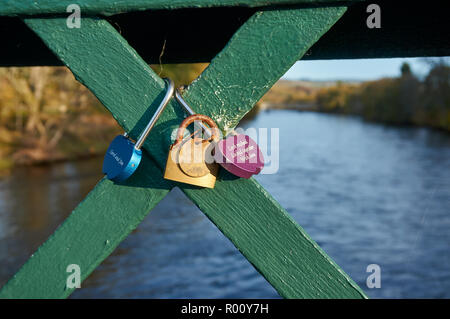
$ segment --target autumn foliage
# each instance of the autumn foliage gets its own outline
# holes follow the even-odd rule
[[[90,91],[76,80],[71,72],[66,67],[12,67],[10,68],[0,68],[0,170],[13,164],[34,164],[103,154],[113,137],[117,134],[122,133],[121,129],[110,114]],[[208,64],[175,64],[173,65],[158,65],[152,66],[160,76],[172,78],[178,86],[190,83]]]
[[[321,89],[316,96],[317,111],[359,115],[366,120],[398,125],[410,125],[427,126],[450,131],[450,66],[440,63],[433,66],[428,74],[422,81],[412,74],[408,65],[403,64],[401,76],[397,78],[386,78],[375,81],[366,82],[359,85],[351,85],[340,83],[333,87]]]

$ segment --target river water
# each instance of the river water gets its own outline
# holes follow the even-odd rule
[[[350,275],[371,298],[450,298],[450,135],[422,128],[400,128],[367,123],[355,118],[304,112],[278,110],[261,112],[243,127],[279,128],[279,169],[277,173],[260,175],[256,178],[342,269]],[[280,298],[277,293],[216,228],[178,189],[174,189],[145,219],[135,231],[103,262],[71,297],[76,298]],[[70,213],[101,177],[101,157],[89,160],[38,167],[17,168],[8,176],[0,179],[0,287],[7,281]],[[380,266],[381,288],[368,288],[365,281],[370,274],[366,269],[372,263]]]

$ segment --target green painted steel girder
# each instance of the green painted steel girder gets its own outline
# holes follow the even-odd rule
[[[297,5],[324,5],[357,2],[366,0],[98,0],[94,1],[90,0],[79,0],[75,2],[72,0],[23,0],[19,1],[13,0],[2,0],[0,3],[0,16],[19,16],[42,15],[66,15],[68,5],[77,4],[85,15],[103,15],[107,16],[115,14],[130,12],[149,10],[168,10],[192,8],[233,7],[257,7],[261,8],[266,7]]]

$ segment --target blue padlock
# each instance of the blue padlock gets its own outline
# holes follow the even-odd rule
[[[106,152],[103,163],[103,173],[107,175],[107,178],[115,182],[122,182],[131,176],[136,170],[140,163],[142,156],[142,152],[141,148],[146,138],[168,103],[174,92],[174,83],[169,79],[165,79],[168,83],[168,87],[167,92],[159,107],[143,132],[135,143],[129,139],[127,133],[117,136],[111,143]]]

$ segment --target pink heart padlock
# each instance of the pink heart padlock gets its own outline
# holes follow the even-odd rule
[[[255,141],[245,134],[235,134],[237,135],[232,135],[218,142],[215,148],[215,152],[214,157],[217,163],[221,165],[225,169],[235,175],[244,178],[249,178],[253,175],[258,174],[264,166],[264,161],[262,153]]]

